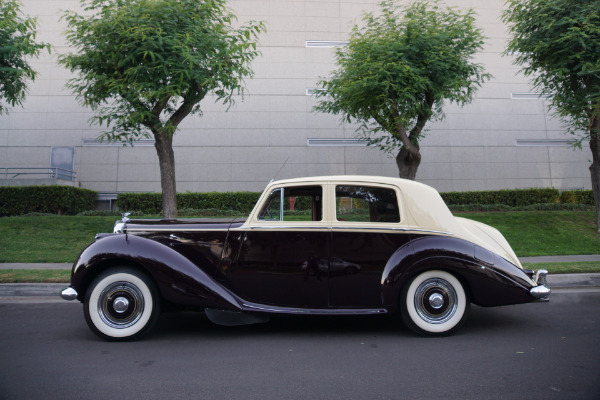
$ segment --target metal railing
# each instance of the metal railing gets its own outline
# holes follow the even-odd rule
[[[26,178],[41,178],[58,179],[72,181],[76,179],[76,171],[55,167],[46,168],[42,167],[38,168],[28,168],[6,167],[0,167],[0,171],[4,179]]]

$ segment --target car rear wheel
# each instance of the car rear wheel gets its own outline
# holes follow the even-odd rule
[[[416,276],[403,288],[400,300],[403,323],[417,333],[424,336],[437,336],[450,334],[460,327],[465,321],[470,305],[467,294],[459,280],[453,275],[445,271],[437,270],[429,270]]]
[[[108,270],[96,277],[86,292],[84,304],[84,313],[86,321],[91,330],[100,337],[106,340],[117,341],[137,339],[148,331],[155,323],[159,314],[159,301],[156,287],[150,278],[138,270],[127,267],[119,267]]]

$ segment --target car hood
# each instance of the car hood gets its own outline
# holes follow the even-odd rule
[[[225,230],[242,225],[245,220],[244,218],[199,218],[197,219],[133,219],[123,223],[121,220],[116,222],[122,226],[118,227],[125,233],[146,232],[175,231],[198,230]]]
[[[478,245],[497,254],[522,269],[522,266],[516,255],[507,241],[501,233],[496,229],[490,226],[470,219],[455,217],[459,225],[466,231],[465,233],[470,236],[468,239]]]

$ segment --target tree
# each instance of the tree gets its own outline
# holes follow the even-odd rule
[[[108,127],[102,138],[131,144],[140,137],[154,137],[160,168],[163,206],[163,217],[176,218],[176,199],[175,164],[173,148],[173,136],[182,120],[190,114],[201,114],[200,102],[211,91],[217,100],[231,106],[235,94],[243,94],[243,79],[253,75],[249,64],[257,56],[256,39],[264,29],[264,24],[252,22],[245,26],[234,28],[235,15],[226,7],[226,0],[82,0],[85,13],[66,12],[65,17],[68,24],[67,39],[78,51],[61,56],[59,61],[72,71],[78,72],[79,76],[70,80],[68,86],[75,92],[82,103],[96,111],[92,122]]]
[[[543,95],[549,95],[549,107],[563,123],[571,134],[583,134],[576,143],[581,147],[582,139],[588,139],[592,153],[591,178],[596,208],[598,233],[600,233],[600,30],[600,1],[594,0],[508,0],[503,19],[509,26],[511,37],[506,53],[515,55],[514,62],[522,67],[521,71],[530,78],[533,87]]]
[[[17,0],[0,0],[0,36],[0,99],[4,99],[8,105],[0,103],[0,115],[7,112],[9,108],[23,103],[27,90],[27,80],[34,80],[37,72],[32,69],[27,60],[28,57],[37,56],[44,47],[50,51],[49,44],[36,42],[36,19],[19,15],[21,3]]]
[[[484,45],[481,31],[475,27],[473,11],[461,12],[453,8],[442,8],[435,2],[420,0],[403,7],[396,4],[395,0],[385,0],[379,4],[381,14],[366,13],[363,18],[364,27],[356,25],[351,32],[348,45],[337,50],[336,57],[338,67],[328,79],[323,79],[318,83],[324,90],[316,94],[321,100],[314,109],[324,112],[342,115],[342,121],[360,123],[357,133],[367,139],[369,143],[389,152],[399,149],[396,159],[400,177],[414,180],[421,160],[419,142],[423,135],[427,121],[443,118],[442,106],[446,100],[463,105],[471,101],[476,90],[490,76],[484,72],[483,65],[472,62],[472,57]]]

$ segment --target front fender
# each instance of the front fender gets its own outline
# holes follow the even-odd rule
[[[74,264],[71,277],[71,285],[78,293],[78,300],[83,301],[88,287],[96,275],[111,267],[121,265],[129,265],[138,267],[150,275],[158,287],[161,297],[170,302],[176,304],[191,306],[208,307],[219,309],[236,311],[240,309],[239,304],[231,293],[220,285],[197,265],[168,246],[146,238],[125,234],[100,235],[97,240],[84,250]]]
[[[403,286],[410,282],[413,277],[427,270],[434,269],[445,270],[453,274],[462,282],[469,294],[473,303],[483,306],[496,306],[529,302],[534,300],[529,291],[535,285],[523,270],[497,255],[470,242],[460,239],[444,236],[424,236],[415,239],[398,249],[392,256],[386,265],[382,279],[382,293],[384,304],[391,309],[396,309],[399,295]]]

